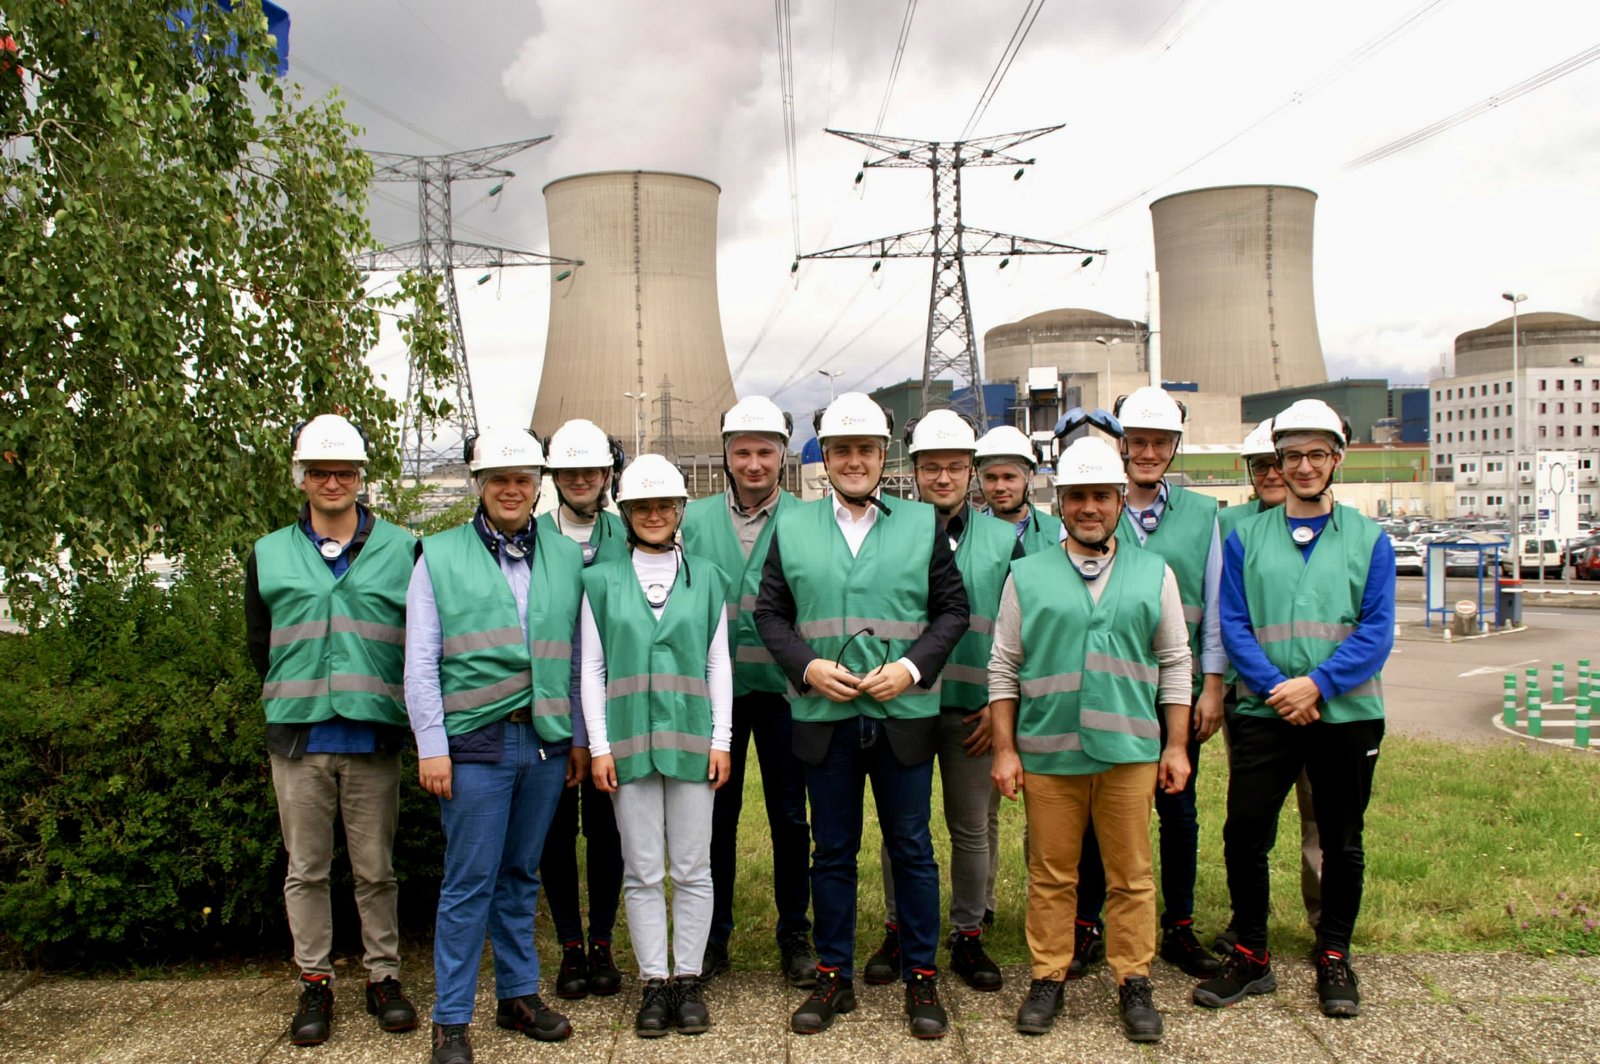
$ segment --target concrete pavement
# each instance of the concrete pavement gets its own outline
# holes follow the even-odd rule
[[[861,1006],[824,1034],[802,1038],[787,1031],[787,1017],[803,997],[769,973],[738,973],[718,979],[707,993],[715,1026],[704,1036],[638,1040],[631,1031],[639,988],[631,976],[617,997],[558,1003],[575,1024],[574,1038],[545,1046],[494,1027],[492,990],[485,978],[473,1034],[480,1063],[555,1060],[592,1062],[691,1061],[695,1064],[777,1062],[1030,1064],[1043,1061],[1392,1062],[1600,1061],[1600,957],[1535,959],[1519,954],[1357,956],[1365,1013],[1355,1020],[1327,1020],[1317,1010],[1312,969],[1304,957],[1275,957],[1281,990],[1220,1012],[1195,1008],[1187,1000],[1192,981],[1160,961],[1152,973],[1167,1032],[1160,1045],[1141,1047],[1125,1042],[1115,1017],[1115,991],[1106,971],[1069,987],[1067,1005],[1053,1032],[1041,1038],[1017,1035],[1010,1026],[1028,979],[1024,968],[1006,968],[1007,987],[997,994],[976,994],[952,979],[943,987],[954,1030],[941,1042],[918,1043],[905,1033],[899,987],[860,987]],[[143,1064],[149,1062],[212,1064],[426,1061],[429,1034],[384,1035],[363,1011],[360,976],[339,982],[333,1038],[321,1048],[292,1048],[285,1032],[296,994],[293,982],[282,975],[158,981],[29,979],[10,974],[11,995],[0,1005],[0,1059],[31,1064]],[[431,986],[421,972],[410,987],[421,1007],[431,998]]]

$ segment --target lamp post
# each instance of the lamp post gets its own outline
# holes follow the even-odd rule
[[[1511,303],[1513,312],[1512,347],[1512,489],[1510,507],[1510,547],[1513,558],[1513,578],[1519,581],[1522,577],[1519,545],[1520,521],[1520,446],[1521,441],[1520,412],[1523,389],[1519,374],[1519,304],[1527,299],[1526,293],[1502,292],[1502,298]]]
[[[818,373],[828,378],[830,382],[830,406],[835,398],[836,382],[838,377],[842,376],[844,371],[831,371],[819,369]]]
[[[645,431],[645,407],[646,395],[642,392],[624,392],[623,396],[636,401],[636,446],[634,458],[643,452]]]
[[[1107,338],[1103,336],[1095,336],[1095,341],[1105,349],[1106,363],[1106,386],[1105,391],[1102,395],[1100,405],[1106,409],[1110,409],[1111,403],[1107,401],[1111,390],[1111,358],[1112,348],[1122,342],[1121,338]]]

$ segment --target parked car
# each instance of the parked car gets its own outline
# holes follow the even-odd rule
[[[1559,541],[1552,537],[1518,536],[1522,573],[1525,578],[1561,578],[1565,566],[1565,554]],[[1513,560],[1509,551],[1501,554],[1500,568],[1502,576],[1511,576],[1513,572]]]
[[[1393,545],[1395,557],[1395,569],[1397,575],[1423,575],[1425,564],[1422,550],[1415,543],[1408,541],[1396,541]]]
[[[1592,580],[1600,580],[1600,544],[1585,547],[1573,556],[1572,561],[1575,579]]]

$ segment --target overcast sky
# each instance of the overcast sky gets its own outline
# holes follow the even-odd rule
[[[1592,0],[1341,0],[1048,0],[973,136],[1066,123],[1024,150],[1039,161],[1019,183],[1003,168],[966,172],[963,210],[967,224],[1111,251],[1087,270],[1074,257],[968,261],[976,333],[1050,308],[1075,306],[1144,319],[1146,273],[1154,265],[1148,203],[1166,194],[1220,183],[1287,183],[1317,191],[1315,297],[1329,376],[1383,375],[1402,383],[1427,381],[1457,334],[1505,317],[1504,289],[1528,293],[1523,310],[1600,314],[1600,61],[1379,162],[1351,169],[1354,159],[1474,106],[1600,43],[1600,4]],[[875,386],[919,375],[930,273],[926,260],[891,261],[874,277],[867,261],[806,263],[795,285],[774,10],[753,0],[522,2],[403,0],[284,0],[292,15],[290,75],[316,96],[339,84],[366,148],[434,154],[551,133],[555,139],[507,162],[519,175],[492,204],[485,183],[456,186],[458,238],[545,250],[544,183],[568,174],[601,169],[668,169],[704,176],[721,185],[718,285],[728,354],[741,393],[771,392],[800,369],[779,403],[800,412],[826,401],[828,385],[815,369],[844,369],[839,386]],[[930,224],[926,171],[872,170],[859,193],[852,185],[863,151],[822,129],[874,130],[906,8],[903,0],[791,0],[802,246],[810,251]],[[1028,0],[919,0],[881,132],[948,141],[962,134]],[[476,287],[476,274],[458,279],[481,424],[527,423],[543,359],[550,272],[523,268]],[[387,243],[415,238],[414,191],[386,184],[371,208],[376,235]],[[405,388],[404,350],[391,329],[371,360],[398,394]]]

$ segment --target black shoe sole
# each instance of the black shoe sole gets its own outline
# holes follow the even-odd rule
[[[395,1034],[405,1033],[413,1031],[417,1029],[419,1025],[419,1021],[415,1019],[408,1022],[398,1024],[384,1025],[381,1021],[378,1025],[380,1030],[386,1033]]]
[[[971,975],[957,970],[957,975],[961,978],[964,984],[974,991],[985,993],[997,992],[1003,989],[1004,983],[1003,975],[996,973],[984,973],[980,975]]]
[[[1163,1035],[1163,1031],[1147,1032],[1135,1032],[1124,1028],[1124,1033],[1127,1040],[1136,1043],[1150,1043],[1159,1042]]]
[[[1322,1002],[1319,1007],[1323,1015],[1330,1018],[1343,1019],[1354,1018],[1360,1016],[1360,1003],[1344,1000],[1334,1001]]]
[[[688,1025],[676,1024],[675,1029],[678,1034],[691,1036],[702,1034],[709,1030],[711,1025],[709,1020],[703,1024]]]
[[[913,1027],[908,1028],[912,1037],[920,1040],[929,1041],[941,1039],[947,1036],[949,1032],[948,1022],[944,1027],[936,1032],[929,1032],[925,1033],[919,1032]]]
[[[327,1042],[331,1036],[331,1031],[330,1034],[312,1038],[299,1038],[291,1037],[290,1044],[294,1046],[303,1047],[316,1046],[321,1045]]]
[[[898,981],[900,974],[898,968],[888,972],[880,969],[875,971],[871,965],[863,970],[862,977],[864,982],[869,985],[878,986],[889,985]]]
[[[538,1029],[521,1025],[512,1020],[507,1020],[497,1017],[496,1022],[498,1028],[516,1031],[534,1040],[542,1042],[557,1042],[565,1040],[571,1036],[573,1032],[570,1022],[565,1022],[561,1028],[554,1032],[543,1032]]]
[[[855,1010],[858,1004],[853,997],[841,1005],[836,1005],[832,1010],[829,1016],[815,1028],[797,1026],[792,1016],[790,1023],[790,1029],[794,1034],[805,1035],[817,1034],[827,1030],[838,1016],[847,1014]]]
[[[1276,974],[1269,971],[1263,976],[1244,985],[1238,993],[1227,998],[1203,990],[1199,987],[1195,988],[1192,994],[1192,1000],[1194,1004],[1210,1008],[1223,1008],[1239,1002],[1248,996],[1270,993],[1277,990]]]
[[[813,989],[816,985],[817,980],[814,968],[809,974],[798,977],[786,972],[785,979],[791,987],[798,989]]]
[[[1049,1022],[1041,1024],[1025,1024],[1018,1022],[1014,1023],[1014,1028],[1018,1033],[1026,1035],[1043,1035],[1049,1033],[1053,1028],[1055,1021],[1053,1017]]]
[[[656,1038],[666,1036],[672,1034],[672,1028],[668,1027],[660,1029],[640,1029],[636,1027],[635,1032],[636,1036],[642,1038]]]

